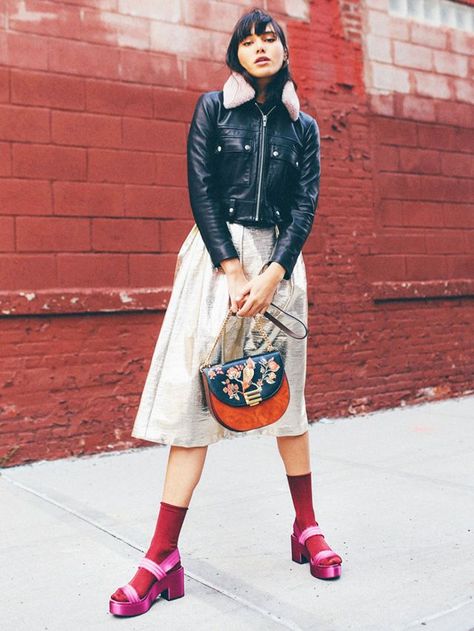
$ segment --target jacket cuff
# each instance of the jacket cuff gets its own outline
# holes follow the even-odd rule
[[[276,254],[272,259],[267,262],[266,267],[272,262],[277,262],[285,268],[285,273],[282,280],[289,280],[291,276],[293,269],[295,263],[292,263],[289,256],[282,254],[280,255]]]
[[[221,261],[231,258],[239,258],[239,256],[233,242],[229,242],[223,243],[216,246],[211,247],[210,255],[214,268],[218,269],[222,266],[220,266]]]

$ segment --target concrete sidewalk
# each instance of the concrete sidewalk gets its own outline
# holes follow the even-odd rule
[[[98,629],[254,630],[379,631],[426,629],[433,631],[466,631],[474,629],[474,471],[474,397],[466,397],[332,421],[326,418],[311,427],[313,485],[317,518],[330,544],[343,558],[342,578],[328,582],[311,577],[308,564],[298,565],[290,559],[290,530],[294,514],[285,474],[274,438],[245,436],[211,445],[202,479],[196,490],[180,537],[180,549],[186,574],[186,597],[170,602],[160,598],[144,616],[120,619],[108,613],[108,595],[131,578],[154,530],[169,448],[155,445],[130,451],[32,464],[3,470],[0,480],[2,519],[0,523],[1,575],[1,631],[88,631]]]

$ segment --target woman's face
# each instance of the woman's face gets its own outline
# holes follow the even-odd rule
[[[260,35],[256,35],[254,25],[252,28],[252,33],[240,42],[238,49],[238,58],[241,65],[251,75],[257,78],[269,77],[277,73],[281,68],[285,58],[286,54],[281,41],[273,30],[271,24],[267,24],[265,32]],[[267,61],[256,62],[261,57],[266,57]]]

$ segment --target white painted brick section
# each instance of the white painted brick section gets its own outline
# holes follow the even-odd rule
[[[466,24],[456,27],[436,23],[427,19],[431,14],[426,0],[419,0],[420,16],[413,16],[407,0],[401,0],[398,4],[391,0],[360,0],[361,17],[364,30],[363,39],[364,69],[363,76],[367,91],[372,96],[371,103],[376,111],[390,111],[391,104],[384,100],[391,94],[405,94],[404,98],[397,102],[405,117],[435,122],[439,114],[432,99],[450,100],[465,103],[474,103],[474,83],[470,80],[474,71],[474,34],[464,30]]]
[[[463,101],[469,103],[474,104],[474,82],[460,79],[455,79],[454,82],[455,91],[457,100]]]
[[[441,99],[450,99],[452,95],[447,78],[441,75],[415,71],[413,71],[416,85],[416,92],[421,95]]]
[[[430,122],[434,122],[436,120],[435,109],[435,104],[433,100],[413,95],[408,95],[403,99],[402,111],[404,118],[411,118],[417,120],[422,120]]]
[[[389,1],[387,0],[365,0],[365,3],[367,7],[383,11],[388,12],[389,5]]]
[[[416,68],[424,70],[431,70],[433,66],[432,59],[432,52],[429,48],[404,42],[394,41],[394,61],[396,65],[401,66]]]
[[[119,13],[148,18],[150,19],[176,23],[181,20],[181,15],[180,0],[119,0],[118,5]]]
[[[310,6],[309,8],[310,0],[285,0],[285,11],[287,16],[301,20],[309,22],[310,18]],[[269,7],[269,11],[271,12],[271,7]]]
[[[474,55],[474,35],[451,29],[449,32],[449,45],[451,49],[455,52],[462,53],[468,55]]]
[[[446,49],[447,45],[447,30],[430,26],[413,21],[410,25],[410,29],[411,41],[416,44],[420,44],[429,47],[441,49]]]
[[[230,33],[240,16],[244,13],[245,9],[239,5],[217,2],[206,2],[204,5],[202,1],[183,2],[182,8],[183,8],[184,23],[192,26],[196,26],[216,32],[226,32]]]
[[[379,36],[408,41],[409,39],[409,26],[407,21],[389,15],[383,11],[368,10],[367,17],[367,24],[369,32]]]
[[[392,63],[391,44],[391,40],[387,38],[381,37],[371,34],[370,34],[362,41],[365,41],[367,48],[367,53],[370,59],[377,61],[388,63]]]
[[[436,71],[443,74],[452,75],[460,77],[467,77],[468,73],[468,57],[449,52],[437,50],[433,52],[434,67]]]
[[[198,51],[200,56],[206,58],[211,58],[211,45],[210,38],[215,35],[209,31],[199,28],[184,25],[158,22],[150,22],[150,38],[152,51],[164,52],[172,54],[187,54],[195,58]]]
[[[410,93],[409,75],[408,71],[386,64],[381,64],[374,62],[372,65],[372,85],[375,89],[389,92],[392,91],[406,93]]]
[[[394,97],[392,94],[384,95],[386,94],[369,94],[370,104],[371,110],[376,113],[387,116],[395,116]]]

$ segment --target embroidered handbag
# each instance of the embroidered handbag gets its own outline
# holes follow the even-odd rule
[[[267,352],[251,356],[245,356],[225,363],[209,365],[209,360],[220,336],[224,330],[230,315],[235,315],[230,308],[206,359],[200,368],[208,408],[216,420],[227,429],[242,432],[264,427],[277,421],[287,409],[290,398],[290,390],[281,354],[271,343],[262,325],[262,318],[266,317],[288,334],[297,339],[303,339],[308,333],[307,326],[297,318],[292,317],[300,322],[306,330],[303,336],[296,335],[276,318],[267,312],[253,316],[256,325],[264,340]],[[270,303],[285,313],[283,309]]]

